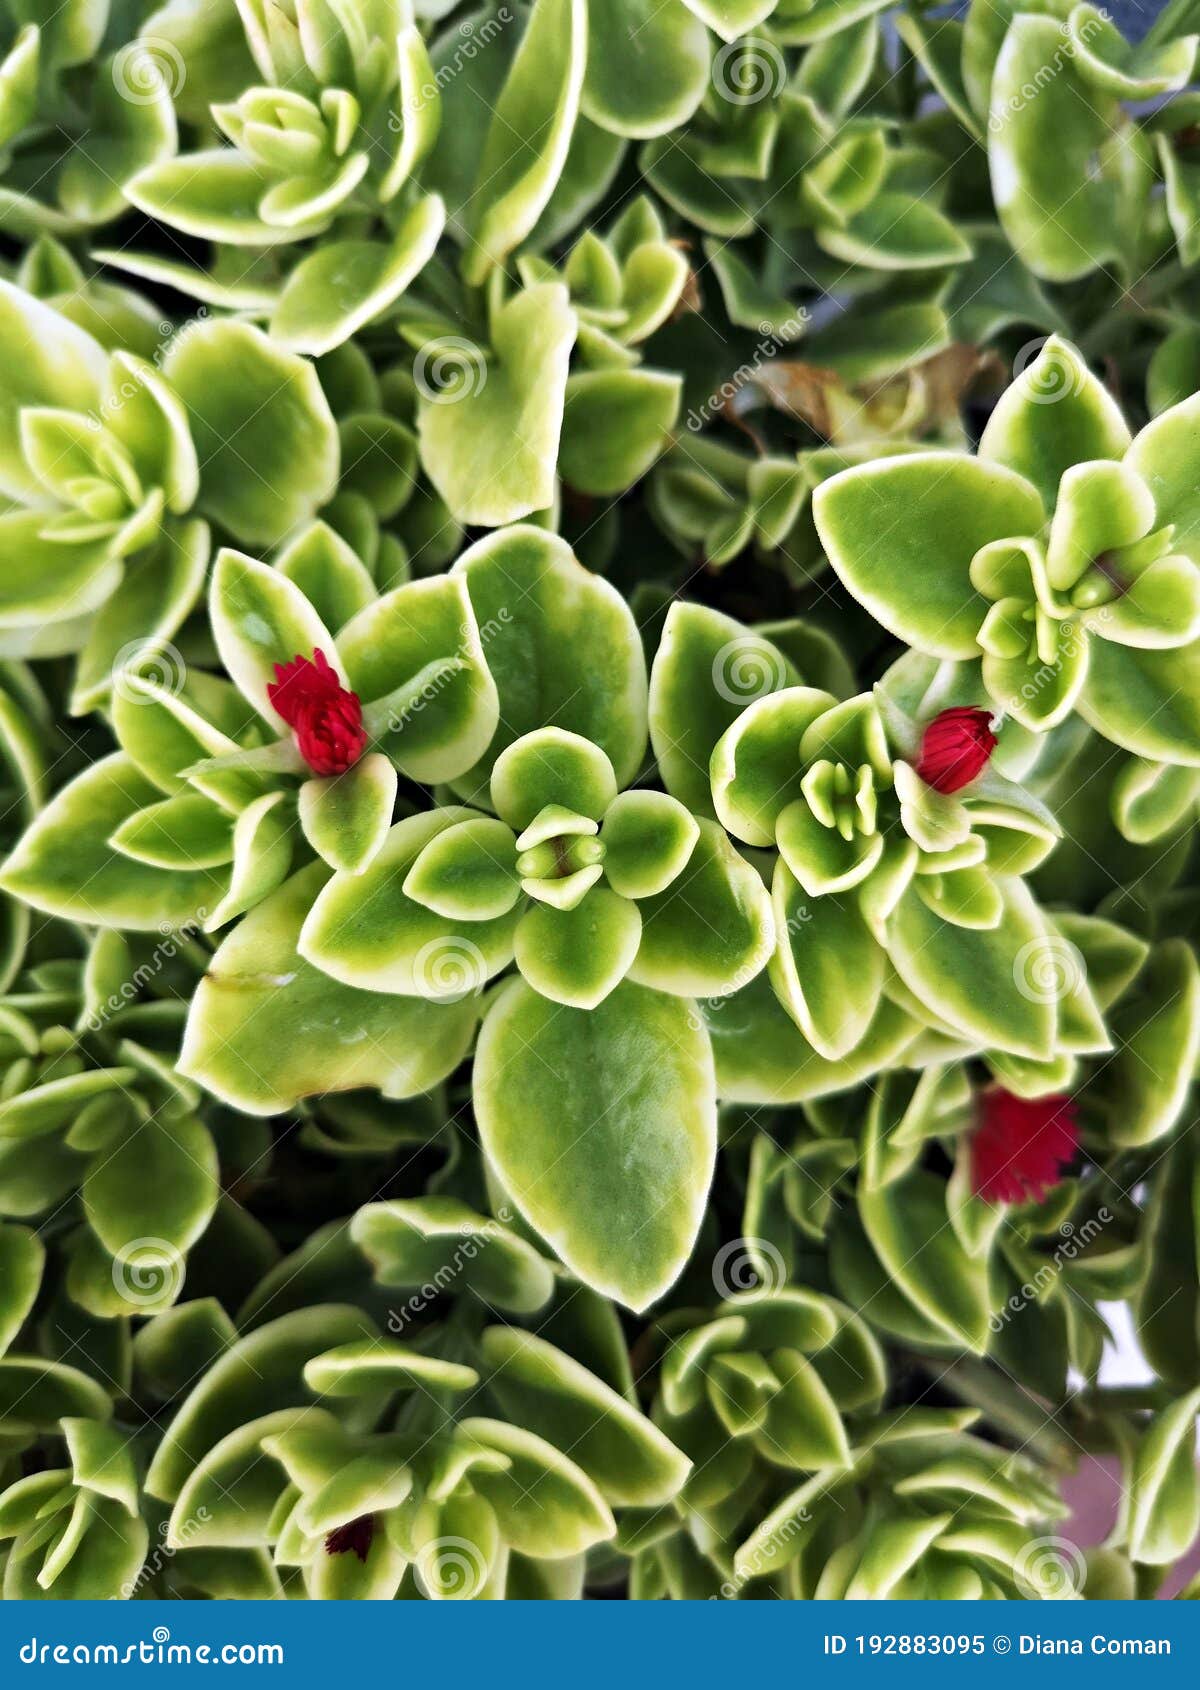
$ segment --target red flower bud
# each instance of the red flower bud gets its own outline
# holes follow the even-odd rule
[[[342,687],[322,651],[315,649],[311,660],[299,654],[287,665],[275,664],[276,683],[267,685],[268,700],[281,718],[293,729],[298,750],[314,774],[321,776],[340,775],[356,763],[366,747],[367,737],[362,725],[362,710],[358,695]]]
[[[1079,1137],[1072,1099],[1060,1094],[1027,1100],[995,1086],[979,1094],[976,1126],[971,1144],[972,1185],[976,1194],[988,1200],[1018,1203],[1041,1200],[1062,1178],[1063,1170],[1077,1152]]]
[[[332,1556],[352,1551],[362,1563],[366,1562],[374,1539],[376,1522],[374,1514],[366,1514],[336,1527],[327,1534],[324,1541],[325,1553]]]
[[[950,794],[973,782],[986,766],[998,741],[990,726],[990,711],[974,707],[957,707],[942,711],[929,723],[924,732],[916,772],[923,781],[941,793]]]

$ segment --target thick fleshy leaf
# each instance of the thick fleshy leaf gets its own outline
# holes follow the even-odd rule
[[[331,868],[353,874],[361,873],[379,850],[391,825],[397,790],[397,774],[391,762],[380,753],[370,753],[340,776],[305,781],[299,790],[298,809],[301,827],[307,841]]]
[[[680,1000],[625,982],[591,1011],[550,1004],[522,981],[506,987],[483,1022],[474,1072],[475,1105],[484,1152],[527,1220],[584,1282],[634,1309],[645,1309],[673,1283],[691,1251],[711,1180],[716,1144],[715,1096],[709,1039]]]
[[[1156,526],[1171,525],[1174,529],[1170,548],[1200,562],[1200,498],[1193,475],[1188,474],[1196,432],[1200,425],[1200,395],[1194,395],[1154,418],[1134,439],[1124,462],[1141,476],[1153,494]]]
[[[615,0],[588,0],[587,73],[582,92],[582,108],[593,121],[612,133],[640,139],[665,133],[685,123],[702,99],[709,81],[709,41],[702,24],[683,0],[669,0],[665,5],[652,0],[636,0],[632,7]]]
[[[309,963],[343,985],[371,993],[459,1001],[478,995],[487,980],[511,961],[519,908],[487,920],[450,920],[412,899],[403,889],[408,874],[429,842],[455,824],[473,819],[473,813],[458,806],[409,817],[396,824],[366,870],[358,875],[337,874],[322,888],[313,882],[315,897],[300,934],[300,951]]]
[[[549,281],[519,293],[494,312],[490,332],[492,357],[485,362],[462,340],[430,343],[418,383],[418,427],[422,465],[440,496],[460,523],[492,527],[513,522],[551,505],[567,385],[567,367],[578,324],[565,287]],[[448,371],[456,372],[452,384],[439,389],[431,384]]]
[[[1132,1501],[1129,1523],[1129,1554],[1135,1562],[1168,1566],[1187,1551],[1200,1527],[1200,1481],[1195,1458],[1196,1421],[1200,1405],[1200,1390],[1193,1390],[1155,1417],[1139,1443],[1129,1479]]]
[[[115,926],[137,931],[184,927],[217,903],[221,877],[206,870],[164,870],[120,854],[107,841],[135,812],[157,801],[161,794],[141,775],[128,758],[118,753],[96,762],[60,791],[18,842],[0,877],[4,888],[45,911],[93,926]]]
[[[997,211],[1010,243],[1038,277],[1060,283],[1085,275],[1109,258],[1120,257],[1117,191],[1109,171],[1097,166],[1118,114],[1115,99],[1090,90],[1077,67],[1066,31],[1050,16],[1019,15],[1011,22],[994,65],[988,124],[992,187]],[[1024,91],[1031,86],[1038,90],[1034,99]]]
[[[445,205],[437,195],[424,197],[407,211],[389,245],[371,241],[337,241],[319,247],[292,270],[270,320],[271,339],[293,352],[321,356],[382,315],[399,298],[432,257],[445,223]]]
[[[554,1292],[554,1278],[550,1266],[526,1241],[500,1221],[477,1214],[455,1198],[428,1196],[418,1199],[369,1204],[358,1210],[350,1226],[353,1241],[370,1259],[379,1283],[416,1289],[452,1283],[455,1289],[470,1289],[490,1305],[514,1313],[529,1314],[545,1306]]]
[[[398,586],[361,610],[338,634],[337,651],[352,687],[365,703],[364,723],[378,745],[409,778],[428,784],[456,778],[475,763],[494,735],[499,710],[496,686],[488,665],[483,634],[473,610],[466,583],[455,576],[436,576]]]
[[[980,441],[979,459],[1008,468],[1037,487],[1049,511],[1054,507],[1059,484],[1068,470],[1081,463],[1123,458],[1131,439],[1120,408],[1074,346],[1052,335],[999,399]],[[1011,535],[1037,533],[1036,525],[1009,529]]]
[[[275,182],[274,174],[256,161],[229,147],[215,147],[166,159],[143,170],[124,185],[125,196],[137,208],[185,234],[236,246],[261,247],[299,239],[316,232],[328,222],[327,214],[316,210],[308,220],[286,225],[266,221],[260,214],[261,203]]]
[[[651,671],[650,706],[651,741],[662,778],[669,792],[697,815],[715,816],[710,781],[710,760],[722,736],[752,703],[794,685],[800,679],[790,661],[775,644],[732,619],[707,607],[683,601],[671,604]]]
[[[742,858],[716,823],[700,820],[700,834],[683,873],[662,892],[641,900],[642,939],[629,976],[644,985],[685,997],[719,997],[739,990],[764,968],[774,948],[775,936],[769,894],[756,869]]]
[[[490,785],[491,805],[508,825],[522,834],[533,831],[544,837],[552,837],[538,821],[547,809],[597,821],[602,818],[618,792],[612,763],[604,751],[586,739],[553,726],[528,733],[501,752],[493,767]],[[522,850],[539,841],[525,838],[519,846]]]
[[[989,929],[960,926],[937,915],[912,887],[903,896],[889,925],[887,945],[890,958],[903,983],[940,1019],[983,1046],[1041,1060],[1053,1053],[1058,1000],[1066,986],[1055,977],[1048,985],[1043,977],[1048,959],[1051,963],[1061,948],[1021,880],[1000,880],[1004,909],[999,926]]]
[[[588,16],[585,0],[537,0],[495,105],[480,160],[476,188],[467,212],[468,243],[462,264],[467,281],[477,285],[532,231],[563,169],[579,107],[587,55]],[[541,508],[542,501],[524,509]]]
[[[5,1223],[0,1225],[0,1356],[10,1347],[32,1309],[40,1288],[45,1254],[44,1248],[36,1234],[26,1227]]]
[[[511,827],[495,818],[480,816],[460,822],[434,836],[423,849],[405,878],[403,889],[408,897],[452,921],[473,921],[493,919],[509,912],[520,896],[516,843]]]
[[[193,998],[179,1063],[179,1071],[247,1114],[269,1115],[292,1107],[305,1096],[372,1085],[390,1097],[414,1096],[438,1083],[464,1057],[477,1014],[469,995],[449,1004],[431,1004],[416,998],[395,998],[338,984],[300,958],[296,947],[302,924],[328,872],[316,863],[287,882],[248,915],[221,946]]]
[[[571,1459],[587,1473],[611,1506],[651,1507],[669,1502],[682,1486],[691,1464],[686,1457],[622,1396],[581,1364],[539,1337],[512,1327],[491,1327],[482,1336],[482,1352],[490,1370],[489,1384],[511,1424],[527,1428],[559,1449],[571,1451]]]
[[[499,1420],[469,1417],[459,1423],[460,1434],[507,1459],[504,1469],[479,1468],[472,1475],[473,1488],[488,1501],[496,1514],[505,1542],[521,1553],[555,1559],[583,1552],[615,1534],[616,1525],[600,1491],[573,1460],[532,1432]]]
[[[682,388],[681,379],[675,374],[641,368],[589,371],[572,376],[567,384],[558,467],[563,481],[578,492],[607,498],[624,491],[646,474],[669,443],[678,415]]]
[[[579,1009],[592,1009],[606,997],[628,973],[637,955],[643,928],[639,906],[604,886],[595,884],[573,908],[557,908],[544,903],[534,904],[522,917],[515,934],[515,960],[522,975],[541,995],[553,1001]]]
[[[462,575],[471,598],[489,668],[499,692],[499,724],[481,763],[455,787],[465,796],[486,802],[486,780],[499,754],[522,735],[551,723],[594,743],[609,756],[620,788],[631,782],[641,766],[646,744],[647,686],[645,660],[636,623],[624,599],[609,584],[580,565],[564,541],[535,527],[519,526],[480,541],[456,561],[451,576]]]
[[[869,1027],[879,1005],[885,971],[885,954],[851,895],[811,897],[805,893],[783,860],[776,864],[772,897],[778,946],[772,964],[772,981],[781,1002],[819,1054],[833,1063],[851,1054]]]
[[[626,898],[645,899],[662,892],[685,870],[699,838],[700,828],[694,817],[671,796],[653,791],[630,791],[617,796],[605,811],[599,839],[605,845],[604,874],[614,890]]]
[[[179,1272],[179,1258],[205,1230],[215,1209],[218,1196],[217,1152],[211,1136],[198,1119],[183,1117],[176,1120],[154,1119],[134,1128],[115,1149],[95,1159],[83,1185],[83,1209],[105,1248],[121,1263],[131,1245],[145,1253],[149,1245]],[[136,1264],[130,1259],[127,1270],[133,1274]]]
[[[1107,1134],[1114,1145],[1137,1146],[1153,1143],[1168,1134],[1181,1115],[1200,1051],[1200,974],[1193,951],[1183,939],[1171,938],[1154,947],[1131,995],[1117,1006],[1111,1017],[1115,1053],[1106,1060],[1095,1088],[1096,1102],[1106,1118]]]
[[[289,351],[273,345],[261,331],[243,321],[212,320],[194,325],[174,341],[162,369],[185,405],[200,464],[200,510],[223,524],[241,543],[272,545],[284,539],[332,496],[337,482],[339,461],[337,429],[313,367]]]
[[[1141,757],[1193,766],[1200,765],[1200,640],[1168,650],[1138,648],[1099,639],[1091,639],[1087,678],[1076,705],[1080,715],[1104,737]]]
[[[227,546],[218,553],[212,577],[209,604],[213,635],[225,670],[277,732],[286,732],[286,725],[268,700],[267,689],[276,679],[275,668],[300,655],[311,660],[318,649],[336,671],[340,668],[333,637],[300,589],[285,574]],[[345,682],[344,670],[338,677]]]
[[[1029,481],[998,464],[986,464],[963,454],[941,452],[873,461],[844,471],[817,486],[813,494],[813,516],[831,564],[849,590],[890,631],[922,651],[946,658],[967,658],[978,654],[977,634],[989,605],[970,583],[969,569],[973,556],[984,545],[1013,536],[1038,533],[1044,520],[1041,501]]]
[[[97,408],[107,360],[97,340],[49,306],[7,281],[0,281],[0,344],[5,372],[3,397],[0,401],[0,492],[17,499],[39,498],[38,482],[25,463],[19,436],[19,413],[24,406],[47,405],[85,412]]]
[[[989,1339],[990,1296],[986,1261],[968,1255],[946,1218],[945,1195],[940,1180],[919,1170],[885,1186],[859,1192],[859,1211],[870,1241],[899,1291],[915,1305],[920,1314],[945,1331],[947,1337],[974,1353],[985,1353]]]
[[[806,729],[837,701],[830,694],[811,687],[787,688],[753,701],[724,734],[713,751],[710,767],[713,799],[719,819],[730,832],[750,845],[765,847],[774,843],[776,826],[783,809],[801,797],[801,780],[804,772],[799,746]]]

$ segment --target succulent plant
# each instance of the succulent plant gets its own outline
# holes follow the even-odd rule
[[[0,1576],[8,1599],[1137,1599],[1172,1593],[1200,1527],[1197,1071],[1200,1067],[1200,519],[1193,463],[1200,424],[1200,119],[1192,0],[1164,5],[1137,41],[1090,3],[971,0],[948,17],[922,0],[175,0],[157,8],[0,1],[0,1105]],[[1075,1544],[1068,1482],[1087,1456],[1119,1470],[1123,1504],[1103,1545]],[[1140,1342],[1147,1383],[1109,1384],[1115,1304]]]

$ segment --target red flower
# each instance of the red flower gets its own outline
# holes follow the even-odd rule
[[[366,747],[367,737],[362,726],[362,710],[358,695],[342,687],[322,651],[315,649],[311,660],[299,654],[287,665],[275,664],[276,683],[267,685],[268,700],[282,719],[293,729],[298,749],[311,770],[318,776],[340,775],[356,763]]]
[[[325,1552],[331,1556],[352,1551],[362,1563],[366,1562],[374,1538],[376,1523],[374,1514],[365,1514],[333,1529],[326,1536],[324,1542]]]
[[[973,1189],[978,1196],[994,1201],[1020,1202],[1039,1201],[1061,1180],[1064,1169],[1078,1150],[1078,1131],[1072,1099],[1062,1094],[1027,1100],[995,1086],[983,1092],[978,1099],[978,1116],[971,1147]]]
[[[973,782],[986,766],[997,744],[997,739],[990,726],[991,718],[989,711],[974,707],[957,707],[942,711],[925,728],[916,770],[921,779],[941,793],[950,794]]]

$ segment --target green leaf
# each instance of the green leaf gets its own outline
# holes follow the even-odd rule
[[[210,320],[193,325],[173,342],[162,369],[185,405],[200,464],[200,510],[225,526],[243,544],[275,545],[308,519],[333,495],[340,467],[336,426],[312,365],[272,343],[253,325],[232,320]]]
[[[481,1348],[490,1373],[488,1383],[511,1424],[524,1427],[561,1450],[570,1450],[572,1460],[588,1475],[611,1506],[649,1507],[668,1503],[681,1488],[691,1464],[678,1448],[628,1401],[581,1364],[537,1336],[511,1327],[490,1327],[482,1335]]]
[[[641,984],[684,997],[719,997],[740,989],[764,968],[776,943],[769,894],[756,869],[744,860],[716,824],[701,819],[699,837],[688,860],[686,870],[663,891],[640,901],[643,937],[629,976]]]
[[[462,575],[472,602],[490,669],[499,693],[499,722],[486,755],[455,788],[466,798],[486,802],[486,781],[500,752],[524,734],[551,724],[592,742],[610,758],[620,788],[630,783],[640,769],[646,745],[647,672],[637,625],[625,600],[611,585],[579,564],[564,540],[524,524],[483,540],[467,550],[453,567],[451,578]]]
[[[168,870],[137,862],[115,850],[107,843],[123,823],[161,796],[124,755],[117,753],[96,762],[62,789],[25,832],[0,874],[3,888],[46,912],[93,926],[115,926],[138,932],[185,927],[218,901],[221,877],[206,870]]]
[[[590,1011],[550,1004],[522,981],[508,986],[491,1008],[481,1030],[474,1075],[475,1106],[483,1150],[524,1217],[587,1285],[639,1311],[671,1286],[690,1254],[703,1212],[715,1156],[715,1099],[711,1055],[706,1034],[692,1022],[685,1002],[626,982]]]
[[[568,378],[558,466],[563,482],[579,492],[607,498],[626,490],[645,475],[668,444],[678,416],[682,387],[681,378],[674,374],[638,368],[581,372]]]
[[[818,533],[834,569],[848,589],[883,626],[918,649],[945,658],[970,658],[979,652],[977,634],[989,604],[972,586],[969,571],[974,553],[993,541],[1040,531],[1044,518],[1040,498],[1027,480],[998,464],[987,464],[963,454],[936,452],[867,462],[833,476],[813,490],[813,513]]]
[[[563,169],[578,112],[586,62],[588,18],[585,0],[535,0],[525,31],[495,105],[480,161],[476,189],[467,214],[468,242],[462,269],[469,284],[481,283],[533,229]],[[540,509],[545,500],[524,509]]]
[[[520,882],[516,867],[516,843],[511,827],[495,818],[480,816],[457,823],[434,836],[423,848],[402,884],[405,895],[451,921],[474,921],[496,919],[511,910],[520,897]]]
[[[219,1192],[217,1154],[211,1135],[199,1120],[187,1116],[171,1120],[161,1115],[134,1128],[116,1148],[94,1159],[83,1185],[83,1203],[88,1219],[106,1250],[120,1263],[132,1245],[144,1255],[150,1245],[179,1273],[179,1259],[204,1232],[215,1209]]]
[[[947,1219],[944,1184],[938,1178],[919,1170],[885,1186],[859,1190],[859,1212],[871,1243],[897,1289],[930,1321],[952,1341],[974,1353],[983,1354],[988,1347],[991,1304],[986,1261],[967,1254]]]
[[[427,1003],[418,998],[396,998],[341,985],[303,960],[296,949],[302,925],[328,873],[322,864],[312,864],[258,905],[222,944],[192,1000],[178,1070],[236,1108],[253,1115],[275,1114],[312,1095],[375,1085],[387,1097],[413,1096],[437,1084],[463,1058],[475,1027],[476,1009],[468,996],[449,1004]]]
[[[573,1460],[532,1432],[500,1420],[470,1417],[459,1422],[460,1435],[506,1458],[504,1468],[479,1467],[472,1473],[472,1486],[494,1509],[506,1544],[520,1553],[557,1560],[567,1555],[579,1554],[615,1535],[616,1524],[599,1488]]]
[[[626,898],[643,899],[660,894],[685,871],[701,833],[697,821],[685,808],[669,795],[652,791],[631,791],[618,795],[605,810],[599,838],[605,847],[604,874],[614,891]]]
[[[1059,945],[1023,882],[1013,879],[996,880],[1005,906],[998,926],[988,929],[961,926],[939,917],[912,886],[902,897],[888,927],[887,952],[902,982],[929,1011],[983,1048],[994,1048],[1039,1061],[1053,1055],[1060,985],[1043,983],[1038,958],[1053,959]]]
[[[612,133],[639,139],[664,134],[684,124],[699,105],[709,82],[709,41],[702,23],[682,0],[632,0],[588,0],[587,73],[582,92],[582,109],[593,121]]]
[[[1078,713],[1105,738],[1140,756],[1154,760],[1200,766],[1200,640],[1168,650],[1137,648],[1097,639],[1091,640],[1087,676],[1077,702]]]
[[[535,1313],[551,1299],[555,1281],[550,1265],[517,1233],[499,1221],[478,1215],[454,1197],[428,1196],[418,1199],[369,1204],[358,1210],[349,1228],[355,1244],[368,1256],[380,1284],[416,1289],[451,1284],[456,1291],[469,1289],[493,1307],[517,1314]]]
[[[495,312],[490,326],[491,358],[481,363],[477,349],[460,340],[429,343],[418,366],[418,430],[422,464],[433,485],[456,519],[464,524],[493,527],[512,522],[552,505],[567,383],[567,367],[578,324],[565,287],[549,282],[519,292]],[[438,391],[430,380],[458,367],[454,384]]]
[[[366,992],[457,1001],[477,996],[486,982],[511,961],[519,908],[489,920],[452,921],[412,899],[403,889],[409,872],[430,841],[459,822],[473,819],[473,813],[458,806],[409,817],[395,824],[367,869],[358,875],[337,874],[318,892],[299,935],[299,949],[307,961],[333,979]]]
[[[1048,510],[1053,510],[1060,482],[1067,471],[1088,461],[1122,459],[1131,439],[1119,406],[1072,345],[1052,335],[1001,396],[988,422],[979,445],[979,460],[1004,467],[1025,478],[1038,489]],[[1037,533],[1037,523],[1009,529],[1010,535]]]
[[[752,703],[794,685],[799,679],[790,661],[777,646],[735,620],[705,606],[679,601],[670,605],[650,676],[650,739],[667,790],[698,816],[715,816],[710,781],[710,760],[723,734]]]
[[[38,500],[41,496],[37,479],[26,465],[20,442],[19,415],[25,406],[54,406],[81,412],[97,410],[108,359],[97,341],[53,308],[5,280],[0,280],[0,347],[5,375],[0,404],[0,492],[16,500]]]
[[[36,1235],[26,1227],[0,1222],[0,1356],[10,1347],[31,1312],[40,1288],[45,1257],[44,1247]]]
[[[340,776],[305,781],[299,792],[299,819],[304,836],[316,852],[331,868],[353,874],[363,872],[381,847],[391,825],[397,789],[396,770],[381,753],[370,753]]]
[[[1195,1461],[1195,1433],[1197,1413],[1200,1409],[1200,1388],[1177,1400],[1154,1418],[1138,1445],[1129,1481],[1133,1499],[1129,1523],[1129,1556],[1136,1562],[1153,1565],[1170,1565],[1187,1552],[1200,1528],[1200,1480]]]
[[[784,861],[776,864],[772,894],[777,945],[770,975],[780,1001],[817,1052],[832,1063],[850,1055],[866,1033],[879,1007],[885,971],[886,956],[851,895],[808,897]]]
[[[270,337],[289,351],[320,357],[387,312],[432,258],[445,224],[445,203],[436,195],[427,195],[406,211],[390,245],[365,239],[328,242],[305,258],[291,271],[271,317]]]
[[[593,885],[573,908],[558,908],[542,903],[534,904],[522,917],[515,934],[515,960],[522,975],[544,998],[579,1009],[592,1009],[602,1002],[628,973],[638,952],[644,926],[638,905],[602,885]]]

